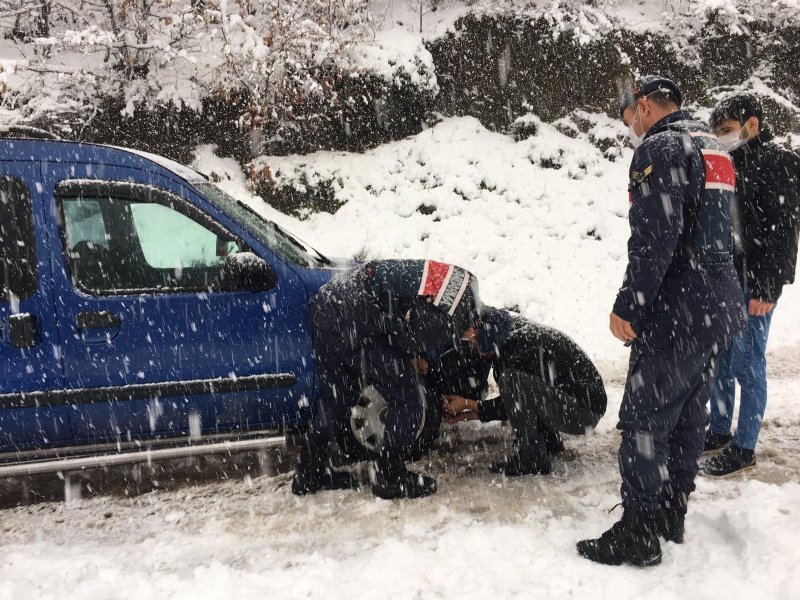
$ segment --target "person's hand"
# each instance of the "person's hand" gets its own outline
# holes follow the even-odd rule
[[[466,411],[454,416],[445,416],[444,419],[447,424],[456,424],[460,422],[479,419],[479,415],[472,411]]]
[[[411,363],[414,369],[422,376],[427,376],[429,372],[429,365],[427,359],[421,356],[420,357],[412,358]]]
[[[629,322],[623,319],[612,312],[610,315],[610,330],[616,338],[625,343],[631,343],[637,336]]]
[[[752,298],[749,302],[748,311],[750,316],[760,317],[765,315],[769,313],[774,307],[774,303],[762,301],[758,299]]]
[[[442,409],[445,421],[449,424],[452,424],[467,420],[475,420],[479,418],[478,407],[477,401],[467,399],[457,395],[444,395]]]
[[[472,410],[471,402],[474,402],[458,395],[444,395],[442,409],[444,414],[450,416],[454,416],[465,411],[469,411]]]

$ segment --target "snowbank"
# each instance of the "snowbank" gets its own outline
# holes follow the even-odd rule
[[[372,42],[355,45],[347,50],[349,64],[344,63],[349,67],[375,75],[392,85],[401,87],[410,82],[414,87],[425,90],[435,96],[438,90],[432,56],[425,47],[420,37],[398,28],[378,32]]]

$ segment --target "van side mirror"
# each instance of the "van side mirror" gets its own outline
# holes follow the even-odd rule
[[[236,252],[236,241],[235,239],[218,235],[216,239],[215,251],[217,257],[227,257]]]
[[[251,252],[242,252],[230,256],[223,267],[221,275],[221,288],[226,291],[243,290],[258,292],[268,291],[275,287],[277,281],[275,273],[268,263]]]

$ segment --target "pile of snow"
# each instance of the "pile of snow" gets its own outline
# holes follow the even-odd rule
[[[400,88],[409,83],[418,89],[425,90],[434,96],[439,93],[432,56],[423,43],[421,38],[401,28],[378,32],[372,41],[351,46],[347,51],[350,63],[342,61],[344,66],[352,68],[353,72],[364,72],[378,76],[388,84]]]
[[[627,201],[624,182],[626,166],[609,162],[589,143],[560,134],[555,128],[539,121],[537,135],[517,143],[507,136],[487,131],[475,118],[452,118],[410,139],[383,146],[365,154],[329,153],[287,157],[263,157],[259,162],[268,165],[281,185],[331,181],[338,200],[346,203],[334,216],[326,213],[310,214],[303,224],[307,238],[323,252],[336,256],[433,258],[462,265],[480,277],[483,298],[492,305],[516,308],[529,317],[559,327],[583,342],[600,338],[597,332],[605,329],[607,314],[622,275],[620,258],[624,253]],[[599,297],[605,297],[604,310],[584,310]],[[591,348],[600,353],[607,345]]]

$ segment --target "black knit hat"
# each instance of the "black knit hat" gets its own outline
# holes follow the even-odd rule
[[[724,98],[717,103],[710,116],[709,123],[712,129],[718,128],[725,119],[732,119],[743,125],[750,117],[756,117],[761,125],[764,121],[763,114],[763,105],[761,99],[756,95],[750,92],[737,92]]]
[[[415,297],[422,296],[429,297],[432,306],[445,313],[455,325],[459,334],[479,321],[483,308],[479,295],[477,279],[473,274],[458,266],[431,260],[374,260],[365,265],[367,285],[380,302],[385,304],[384,309],[392,315],[398,311],[403,315]]]
[[[634,104],[639,99],[647,96],[655,92],[661,92],[670,96],[679,108],[682,103],[682,94],[678,86],[669,78],[658,75],[647,75],[637,79],[629,86],[623,89],[620,99],[620,116],[621,118],[626,108]]]

